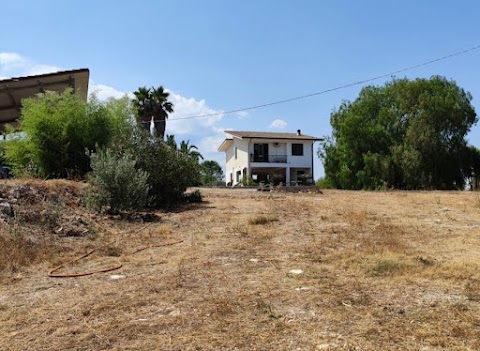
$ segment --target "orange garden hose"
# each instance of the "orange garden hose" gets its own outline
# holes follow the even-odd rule
[[[113,243],[113,240],[107,243],[96,248],[91,250],[85,254],[70,261],[60,265],[56,267],[48,272],[48,277],[55,278],[60,278],[79,277],[92,275],[98,273],[103,273],[113,271],[122,268],[123,264],[118,260],[118,264],[113,267],[92,271],[77,273],[67,274],[55,273],[65,267],[81,260],[89,256],[99,249]],[[150,248],[169,246],[177,244],[183,242],[183,240],[176,240],[176,241],[155,245],[147,246],[136,250],[128,255],[132,255]],[[151,223],[136,231],[134,234],[136,234],[144,230],[153,224]]]

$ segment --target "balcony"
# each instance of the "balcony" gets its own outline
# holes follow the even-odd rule
[[[287,155],[258,155],[250,154],[250,161],[252,162],[273,163],[287,163]]]

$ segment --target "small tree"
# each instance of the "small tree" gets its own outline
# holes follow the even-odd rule
[[[201,184],[209,186],[220,185],[224,185],[223,178],[223,172],[222,168],[219,163],[213,160],[207,160],[202,162],[200,166],[201,180]]]
[[[198,147],[194,145],[189,145],[189,140],[187,141],[183,141],[180,143],[179,152],[190,158],[197,163],[199,163],[200,159],[203,160],[203,157],[200,152],[197,151]]]
[[[150,201],[149,205],[155,207],[168,207],[182,201],[183,195],[188,186],[192,186],[196,181],[199,170],[199,165],[189,157],[172,149],[160,140],[151,141],[147,136],[143,135],[135,147],[134,151],[138,158],[138,168],[143,170],[149,174],[148,183],[150,187],[149,194]]]
[[[89,177],[89,181],[93,188],[87,196],[87,204],[92,208],[99,210],[104,210],[112,214],[127,210],[137,210],[141,209],[146,205],[149,191],[148,180],[149,176],[147,172],[136,168],[136,160],[134,156],[128,153],[121,155],[117,155],[111,148],[94,153],[90,156],[91,162],[92,172]]]

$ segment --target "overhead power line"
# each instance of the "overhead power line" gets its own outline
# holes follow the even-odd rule
[[[304,99],[351,87],[363,84],[391,76],[441,61],[457,56],[465,54],[480,49],[480,45],[476,45],[476,46],[450,54],[428,61],[411,66],[406,67],[389,73],[380,75],[375,77],[347,84],[324,90],[308,94],[262,104],[219,112],[182,117],[172,118],[169,121],[190,119],[203,118],[242,112],[266,107],[290,102]]]

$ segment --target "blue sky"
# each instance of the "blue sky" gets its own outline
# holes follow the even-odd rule
[[[181,117],[232,110],[308,94],[381,75],[480,45],[480,3],[476,1],[334,1],[232,0],[148,1],[94,0],[72,1],[54,0],[38,1],[3,1],[0,26],[0,77],[20,76],[64,69],[89,68],[91,75],[90,89],[97,91],[100,97],[117,96],[136,90],[140,86],[164,86],[171,92],[175,110],[167,125],[167,133],[176,135],[177,141],[188,140],[197,146],[207,159],[214,159],[223,163],[224,156],[215,150],[224,138],[223,129],[294,132],[299,128],[306,134],[321,136],[331,134],[329,115],[342,101],[355,99],[363,85],[348,88],[302,100],[249,111],[200,119],[174,120]],[[478,114],[480,110],[480,49],[404,73],[396,76],[412,78],[441,75],[454,80],[473,95],[473,104]],[[476,125],[468,136],[470,143],[480,147],[480,128]],[[315,178],[322,176],[323,169],[319,160],[315,160]],[[387,79],[381,79],[370,84],[382,85]]]

